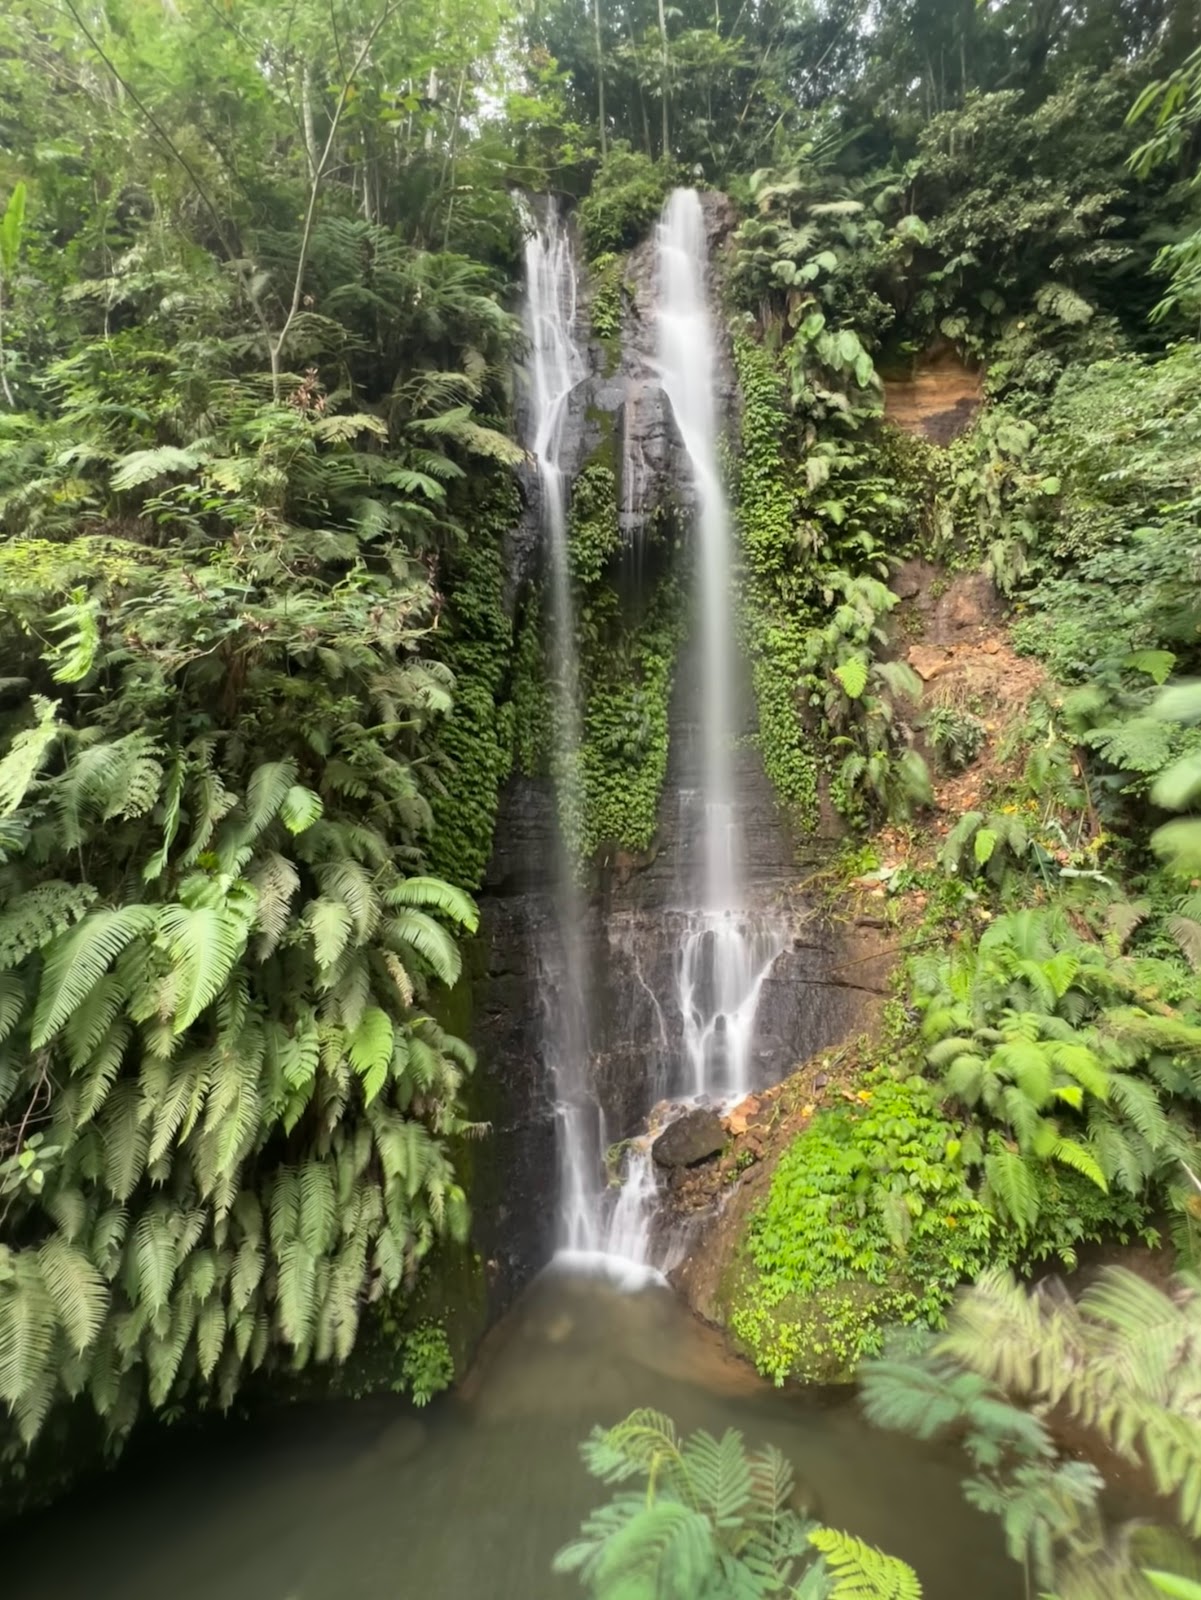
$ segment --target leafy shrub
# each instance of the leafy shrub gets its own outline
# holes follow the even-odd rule
[[[593,291],[590,309],[591,330],[594,336],[609,347],[611,358],[620,354],[616,348],[621,332],[624,258],[614,253],[606,252],[597,256],[591,264]],[[616,363],[611,359],[610,366]]]
[[[995,1218],[972,1192],[960,1128],[940,1110],[935,1089],[917,1076],[897,1080],[880,1070],[865,1078],[854,1103],[819,1114],[782,1157],[774,1173],[769,1198],[750,1222],[745,1246],[751,1267],[730,1324],[747,1345],[760,1368],[781,1383],[787,1375],[812,1378],[848,1373],[864,1355],[879,1349],[886,1322],[938,1322],[958,1284],[979,1272],[993,1255],[1000,1229]]]
[[[1184,1103],[1197,1097],[1201,1031],[1192,1006],[1182,1013],[1143,1008],[1147,994],[1137,966],[1076,935],[1061,913],[1027,909],[996,919],[975,946],[965,941],[950,955],[917,964],[917,999],[929,1060],[951,1096],[1004,1131],[1004,1140],[992,1142],[984,1162],[988,1201],[1023,1233],[1038,1221],[1041,1199],[1036,1173],[1040,1163],[1062,1163],[1107,1192],[1111,1185],[1138,1197],[1191,1156],[1192,1138]]]
[[[613,145],[594,178],[588,195],[579,203],[578,216],[587,254],[591,258],[626,250],[639,243],[657,217],[675,180],[675,174],[670,164],[655,161],[622,141]]]
[[[454,1379],[454,1363],[445,1328],[437,1323],[424,1323],[407,1334],[404,1339],[401,1362],[401,1379],[403,1386],[417,1406],[423,1407],[437,1394],[445,1390]]]
[[[590,1472],[608,1485],[638,1484],[634,1489],[621,1488],[585,1521],[580,1538],[557,1555],[555,1571],[577,1573],[595,1600],[631,1600],[640,1595],[661,1600],[754,1600],[787,1593],[804,1600],[919,1600],[920,1586],[910,1567],[848,1535],[818,1526],[793,1508],[793,1468],[774,1446],[747,1453],[741,1435],[729,1429],[717,1440],[703,1430],[680,1440],[670,1419],[652,1410],[638,1410],[611,1429],[596,1428],[581,1450]]]

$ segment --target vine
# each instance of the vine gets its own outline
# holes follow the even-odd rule
[[[621,352],[621,329],[624,292],[624,257],[613,252],[606,252],[596,258],[591,267],[594,286],[590,311],[590,322],[593,335],[604,347],[606,355],[606,376],[611,376],[619,367]]]

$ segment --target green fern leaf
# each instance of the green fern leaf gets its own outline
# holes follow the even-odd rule
[[[291,759],[263,764],[256,768],[249,781],[243,808],[244,815],[236,822],[235,833],[239,844],[253,844],[273,819],[280,813],[296,783],[296,765]]]
[[[16,735],[0,764],[0,818],[9,817],[22,802],[29,788],[63,730],[57,719],[60,701],[51,702],[35,695],[31,699],[37,715],[36,725]]]
[[[348,1041],[348,1052],[352,1066],[364,1082],[364,1092],[367,1103],[371,1102],[384,1086],[393,1055],[394,1033],[392,1024],[386,1013],[378,1007],[368,1007]]]
[[[197,1362],[202,1376],[206,1381],[212,1376],[224,1344],[226,1332],[226,1316],[224,1307],[218,1298],[206,1302],[202,1307],[197,1320],[196,1331]]]
[[[328,969],[334,966],[345,949],[352,933],[353,923],[351,913],[344,904],[338,901],[321,898],[310,902],[306,908],[305,921],[313,940],[315,957],[318,967]]]
[[[849,699],[856,700],[861,697],[867,685],[868,679],[868,668],[867,659],[861,655],[854,655],[849,657],[834,668],[834,676],[838,679]]]
[[[313,1161],[302,1166],[297,1175],[299,1203],[298,1233],[305,1246],[314,1257],[322,1255],[330,1249],[336,1236],[338,1217],[336,1198],[332,1178],[328,1168],[323,1162]]]
[[[35,1401],[32,1411],[18,1411],[25,1437],[32,1437],[25,1425],[27,1417],[37,1427],[37,1399],[45,1384],[52,1362],[57,1319],[54,1302],[42,1278],[40,1265],[34,1251],[11,1252],[0,1245],[0,1265],[6,1269],[0,1276],[0,1397],[18,1409],[32,1396]]]
[[[302,834],[321,817],[323,808],[320,796],[312,790],[298,784],[293,784],[286,793],[280,807],[279,815],[288,831],[294,835]]]
[[[81,1353],[94,1343],[98,1336],[108,1309],[108,1291],[103,1279],[83,1252],[60,1238],[52,1237],[39,1248],[38,1257],[43,1282],[54,1304],[58,1319],[75,1349]]]
[[[290,922],[292,901],[301,884],[299,874],[291,861],[276,852],[270,852],[259,862],[250,875],[249,881],[256,895],[256,921],[262,936],[255,947],[259,960],[265,960],[272,955],[285,935]]]
[[[56,939],[48,951],[35,1010],[31,1041],[33,1048],[41,1048],[85,1000],[113,962],[133,940],[154,930],[159,912],[150,906],[129,905],[91,913],[70,932]]]
[[[132,1261],[136,1271],[133,1281],[135,1287],[131,1298],[144,1305],[151,1313],[156,1312],[168,1302],[178,1263],[176,1244],[172,1231],[169,1211],[164,1203],[159,1203],[146,1210],[139,1219],[132,1240]]]
[[[248,930],[245,920],[223,908],[174,904],[161,908],[158,926],[172,958],[171,993],[174,1003],[174,1030],[177,1035],[186,1030],[211,1003],[226,982],[245,950]]]
[[[822,1527],[809,1533],[809,1542],[821,1552],[833,1574],[832,1600],[921,1600],[921,1586],[913,1569],[897,1558],[888,1556],[851,1535]]]
[[[28,994],[25,983],[20,977],[7,973],[0,973],[0,1043],[7,1039],[19,1022],[26,1008]]]
[[[186,449],[170,446],[160,447],[129,452],[118,460],[110,476],[111,487],[116,491],[121,492],[139,487],[158,478],[171,474],[192,475],[205,459],[204,453],[194,448]]]
[[[382,930],[383,941],[403,957],[411,950],[416,952],[444,984],[451,988],[457,982],[461,969],[461,959],[454,941],[442,926],[424,913],[415,909],[409,909],[386,921]]]
[[[404,879],[386,892],[384,898],[387,905],[421,908],[439,912],[473,935],[478,929],[478,910],[472,898],[463,891],[437,878],[424,876]]]
[[[97,891],[89,884],[72,884],[59,880],[52,880],[30,888],[18,897],[13,908],[0,915],[0,969],[16,968],[27,956],[76,923],[97,900]]]
[[[1041,1204],[1038,1186],[1033,1174],[1023,1157],[1015,1151],[1002,1149],[987,1156],[984,1163],[985,1175],[992,1200],[1001,1212],[1011,1218],[1022,1233],[1027,1231],[1037,1219]]]
[[[1051,1158],[1073,1169],[1088,1179],[1103,1191],[1108,1192],[1108,1182],[1092,1151],[1082,1143],[1072,1138],[1061,1137],[1056,1140],[1051,1150]]]
[[[172,764],[166,787],[163,804],[163,840],[161,846],[143,869],[142,878],[148,882],[155,880],[165,871],[170,850],[178,833],[185,776],[185,765],[182,757],[177,755]]]

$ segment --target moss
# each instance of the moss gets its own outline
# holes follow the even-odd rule
[[[465,519],[471,536],[446,554],[440,578],[447,600],[443,624],[434,640],[440,658],[455,674],[454,705],[438,732],[443,757],[437,786],[429,795],[434,824],[426,853],[431,870],[454,883],[472,889],[481,883],[490,853],[500,789],[511,768],[514,737],[514,713],[506,692],[513,649],[513,627],[504,607],[504,540],[520,513],[517,491],[511,480],[493,477]],[[480,483],[472,484],[479,497]]]
[[[783,580],[796,559],[798,506],[784,443],[783,387],[770,353],[744,336],[735,340],[735,358],[742,399],[739,455],[737,465],[737,520],[743,558],[742,626],[751,666],[759,720],[758,740],[766,772],[786,813],[798,828],[808,831],[816,825],[818,808],[818,761],[805,727],[802,690],[809,623],[806,612],[787,602]]]
[[[642,852],[652,843],[668,753],[668,709],[684,612],[679,572],[680,548],[666,519],[656,522],[644,537],[642,574],[637,584],[622,583],[629,551],[618,521],[616,476],[599,451],[577,480],[573,493],[569,534],[580,653],[581,745],[575,783],[564,786],[570,808],[564,818],[564,831],[577,861],[583,865],[607,847]]]

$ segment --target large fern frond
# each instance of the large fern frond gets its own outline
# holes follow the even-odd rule
[[[834,1600],[921,1600],[921,1586],[912,1568],[897,1558],[889,1556],[851,1535],[822,1527],[809,1533],[810,1543],[822,1553],[833,1575],[833,1586],[830,1592]]]
[[[48,950],[35,1011],[31,1043],[39,1049],[59,1030],[70,1014],[88,998],[89,994],[118,956],[135,939],[153,931],[159,914],[156,908],[137,904],[92,912],[70,932],[57,938]]]

